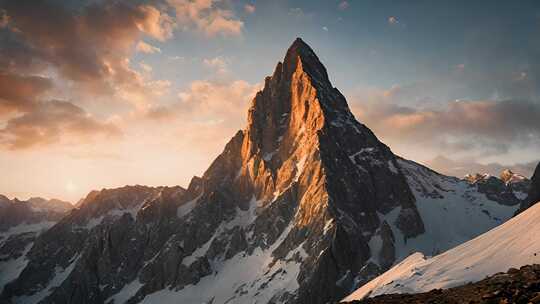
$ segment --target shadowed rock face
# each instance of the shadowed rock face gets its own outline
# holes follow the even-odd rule
[[[354,119],[344,97],[329,81],[326,70],[310,47],[298,38],[288,50],[283,62],[278,63],[272,76],[265,79],[265,86],[254,98],[248,113],[248,123],[245,129],[237,132],[201,177],[194,177],[188,188],[151,188],[138,186],[92,192],[73,212],[40,237],[28,255],[29,263],[16,281],[6,286],[0,300],[17,302],[21,297],[32,295],[42,303],[115,303],[122,299],[132,304],[143,301],[158,303],[324,303],[342,298],[353,288],[395,263],[397,231],[402,242],[422,234],[425,229],[417,208],[414,195],[395,155],[365,126]],[[373,238],[381,240],[376,244],[369,244]],[[396,215],[392,218],[386,217],[391,211]]]
[[[526,200],[522,202],[519,209],[517,213],[519,213],[527,209],[533,205],[540,201],[540,163],[539,163],[536,168],[534,173],[531,179],[531,183],[529,191]]]

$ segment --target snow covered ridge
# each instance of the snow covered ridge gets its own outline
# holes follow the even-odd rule
[[[540,204],[536,204],[516,217],[480,236],[444,253],[428,259],[422,253],[415,253],[386,272],[360,288],[347,297],[343,301],[359,300],[368,296],[396,293],[414,293],[425,292],[439,288],[449,288],[481,280],[496,273],[506,271],[510,268],[519,268],[520,266],[540,263],[540,243],[537,238],[540,231]]]

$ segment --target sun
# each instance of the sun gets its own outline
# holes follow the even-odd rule
[[[78,187],[77,186],[74,182],[70,180],[71,181],[67,181],[65,185],[65,188],[68,192],[72,193],[76,191]]]

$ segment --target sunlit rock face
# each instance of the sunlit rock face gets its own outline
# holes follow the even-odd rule
[[[352,290],[405,257],[410,250],[421,250],[427,254],[448,248],[495,226],[512,214],[516,209],[491,201],[464,181],[443,176],[412,162],[399,159],[366,127],[354,119],[343,96],[330,82],[327,72],[311,48],[298,38],[288,50],[283,63],[278,63],[272,76],[265,79],[265,86],[254,98],[248,113],[248,127],[237,132],[202,177],[194,177],[188,188],[150,188],[139,186],[93,192],[68,216],[41,236],[30,251],[28,264],[17,279],[5,287],[1,300],[16,303],[324,303],[340,299]],[[476,219],[459,225],[468,233],[456,233],[455,227],[443,227],[439,220],[446,216],[445,204],[458,201],[451,211],[470,209],[462,217]],[[481,210],[486,202],[495,205],[488,216]]]

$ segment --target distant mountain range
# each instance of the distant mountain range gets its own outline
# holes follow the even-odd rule
[[[254,97],[249,110],[246,128],[237,132],[201,177],[194,177],[187,188],[130,186],[92,192],[53,226],[37,236],[32,246],[20,246],[19,255],[5,256],[4,263],[15,270],[6,277],[0,299],[1,303],[116,303],[281,303],[314,304],[338,301],[414,253],[419,252],[426,256],[436,255],[472,239],[510,219],[521,205],[525,205],[531,181],[511,172],[505,172],[501,178],[476,175],[463,179],[442,175],[422,165],[395,155],[370,129],[354,118],[343,95],[331,84],[326,70],[312,49],[298,38],[289,48],[283,61],[278,63],[272,75],[264,79],[264,88]]]

